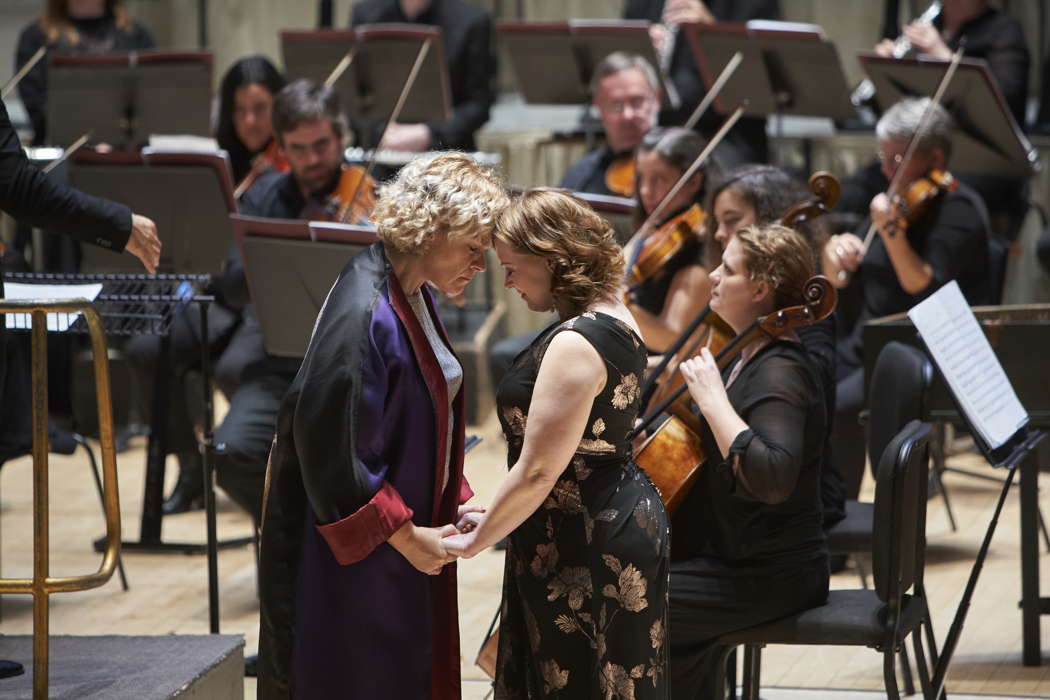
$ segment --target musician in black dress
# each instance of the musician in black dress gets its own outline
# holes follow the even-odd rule
[[[667,515],[657,491],[631,459],[630,432],[640,405],[639,387],[647,356],[633,318],[618,296],[625,262],[609,225],[590,208],[565,193],[535,189],[524,194],[498,218],[495,247],[508,276],[505,285],[519,292],[533,311],[557,310],[559,317],[515,362],[498,387],[498,412],[509,447],[509,472],[475,530],[442,539],[449,553],[470,557],[508,534],[496,683],[496,698],[573,697],[666,698],[668,534]]]
[[[392,123],[385,133],[381,133],[384,122],[354,125],[364,146],[371,147],[382,137],[381,148],[415,152],[447,149],[476,150],[475,133],[488,121],[490,108],[494,100],[493,85],[497,67],[496,58],[491,46],[493,28],[489,14],[475,4],[461,0],[363,0],[352,5],[351,26],[380,23],[411,23],[435,26],[441,30],[443,49],[450,82],[452,113],[451,119],[417,124]],[[402,80],[403,76],[381,76],[385,79]]]
[[[840,297],[858,296],[861,300],[858,318],[842,318],[837,345],[837,388],[834,448],[834,458],[846,481],[848,496],[857,497],[865,461],[863,432],[856,419],[864,396],[862,331],[865,321],[906,311],[951,280],[956,280],[970,305],[989,304],[992,297],[989,269],[988,214],[979,195],[961,182],[954,188],[941,186],[927,202],[912,208],[912,216],[902,222],[903,209],[884,192],[874,196],[869,206],[870,216],[857,231],[863,236],[873,222],[877,232],[866,251],[860,236],[848,232],[832,237],[824,247],[822,268],[832,283],[843,288]],[[943,108],[934,104],[922,130],[912,159],[903,161],[909,142],[921,127],[930,99],[909,98],[898,103],[883,115],[876,128],[883,174],[888,182],[900,168],[897,191],[903,195],[919,180],[945,170],[951,151],[951,118]]]
[[[709,351],[683,363],[681,371],[704,420],[701,440],[707,460],[697,482],[673,517],[670,625],[672,698],[720,698],[725,694],[716,681],[725,650],[714,642],[721,635],[824,603],[829,579],[818,484],[825,429],[825,411],[819,375],[797,336],[790,332],[773,341],[760,334],[744,347],[737,361],[720,373]],[[799,233],[777,225],[740,231],[728,242],[721,266],[712,272],[712,308],[739,334],[758,316],[803,302],[803,286],[814,270],[812,249]]]

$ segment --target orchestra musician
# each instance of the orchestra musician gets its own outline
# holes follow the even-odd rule
[[[271,168],[285,173],[289,167],[279,152],[273,133],[271,114],[275,95],[286,85],[283,76],[265,56],[257,55],[239,59],[227,70],[220,84],[219,97],[219,113],[216,134],[218,145],[228,153],[234,182],[238,190],[247,190],[256,178]],[[251,181],[245,181],[252,174]]]
[[[562,188],[581,192],[628,197],[634,196],[633,152],[646,133],[655,125],[660,103],[660,83],[655,68],[642,56],[618,51],[610,54],[596,66],[590,84],[593,105],[597,111],[605,132],[606,142],[604,146],[583,156],[567,169],[560,184]]]
[[[627,305],[640,327],[647,349],[658,353],[670,346],[708,301],[710,284],[704,261],[706,241],[705,212],[701,206],[711,182],[719,180],[721,174],[717,159],[710,157],[663,208],[666,213],[644,240],[637,235],[625,247],[625,258],[639,271],[627,270]],[[635,221],[638,226],[653,212],[702,152],[706,142],[696,132],[679,127],[657,127],[647,133],[636,149],[635,162],[637,200]],[[653,256],[656,267],[646,265],[646,255]]]
[[[623,14],[624,19],[649,21],[653,23],[650,30],[657,53],[665,58],[665,68],[681,100],[680,107],[660,111],[659,124],[668,126],[684,124],[697,104],[703,99],[706,93],[689,41],[677,30],[681,23],[746,22],[753,19],[780,19],[779,0],[625,0]],[[717,152],[725,165],[767,162],[769,153],[765,117],[743,117],[720,145]],[[711,110],[697,124],[697,130],[709,140],[720,126],[721,118]]]
[[[375,209],[379,241],[353,258],[343,270],[320,311],[302,366],[281,406],[267,480],[266,520],[262,532],[260,579],[261,616],[258,697],[265,700],[293,698],[421,698],[457,700],[461,697],[455,565],[439,537],[468,526],[470,488],[464,477],[464,373],[437,314],[433,289],[451,297],[459,293],[484,266],[496,214],[509,203],[502,183],[489,169],[456,152],[422,156],[406,165],[384,189]]]
[[[823,249],[823,273],[847,295],[858,294],[863,300],[858,318],[841,320],[837,350],[837,388],[834,448],[834,459],[846,481],[849,498],[857,497],[864,466],[864,438],[857,421],[864,394],[862,327],[867,320],[906,311],[951,280],[956,280],[970,305],[990,304],[988,217],[982,198],[965,184],[952,179],[945,169],[951,152],[950,132],[952,121],[946,110],[927,98],[908,98],[891,107],[877,123],[878,157],[887,182],[897,176],[894,192],[877,194],[870,202],[870,222],[878,231],[866,251],[860,237],[849,232],[831,237]],[[912,139],[918,139],[913,158],[905,162],[904,156]]]
[[[366,124],[353,124],[360,143],[371,148],[382,138],[379,148],[397,151],[420,152],[430,150],[457,149],[467,151],[476,151],[475,134],[488,120],[490,109],[494,100],[493,87],[497,69],[496,56],[491,47],[492,21],[488,13],[473,3],[462,0],[362,0],[352,5],[351,26],[380,23],[411,23],[434,26],[441,30],[443,50],[449,78],[453,112],[450,120],[413,124],[394,122],[383,132],[384,120]]]
[[[720,255],[737,231],[752,226],[767,226],[781,221],[787,212],[800,203],[812,199],[812,195],[803,184],[779,168],[765,164],[735,168],[712,188],[709,204],[711,215],[708,221],[708,236],[715,241]],[[836,312],[827,318],[795,329],[813,364],[819,371],[828,422],[825,449],[821,466],[820,481],[823,528],[827,530],[845,517],[846,488],[841,475],[831,456],[830,444],[833,427],[831,418],[834,413],[836,389]],[[828,238],[824,218],[811,218],[792,227],[804,236],[818,258]]]
[[[16,66],[20,68],[44,45],[51,51],[67,54],[92,54],[154,48],[154,40],[146,27],[129,16],[122,0],[43,0],[44,10],[39,19],[24,28],[19,37],[16,53]],[[46,56],[28,72],[18,85],[19,93],[34,129],[33,145],[45,145],[47,136],[47,61]]]
[[[707,459],[698,480],[672,518],[671,576],[669,625],[671,698],[722,698],[726,691],[715,682],[725,649],[714,643],[720,635],[822,604],[826,599],[829,577],[818,484],[825,430],[825,409],[818,371],[793,331],[773,341],[761,334],[743,349],[738,360],[720,373],[709,349],[680,365],[690,393],[703,418],[701,440]],[[803,302],[803,287],[815,270],[812,248],[799,233],[778,225],[745,228],[730,239],[720,266],[712,272],[711,308],[739,333],[757,317]]]

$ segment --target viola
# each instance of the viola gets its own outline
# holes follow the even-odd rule
[[[696,431],[691,430],[677,415],[671,415],[661,423],[635,452],[634,460],[647,474],[660,493],[668,512],[672,514],[694,485],[706,459]],[[746,329],[731,340],[715,357],[717,366],[722,370],[745,347],[761,334],[774,339],[795,328],[822,320],[833,311],[837,300],[836,290],[827,279],[818,275],[807,281],[803,293],[805,303],[779,310],[757,319]],[[630,434],[631,438],[643,431],[685,394],[687,388],[683,381],[681,387],[646,415]]]
[[[632,290],[648,279],[656,277],[663,272],[668,261],[678,254],[689,240],[694,239],[700,234],[701,227],[706,217],[704,212],[697,203],[669,219],[645,238],[635,261],[627,276],[627,285]]]
[[[306,206],[299,216],[304,219],[357,224],[369,221],[376,199],[376,183],[361,166],[343,164],[336,187],[322,201],[312,200]]]
[[[254,156],[249,170],[237,185],[234,191],[234,196],[237,200],[243,193],[249,189],[260,176],[271,170],[284,173],[289,171],[290,166],[277,144],[276,139],[272,139],[267,147]]]
[[[605,184],[608,189],[615,194],[626,197],[633,197],[635,193],[635,160],[634,153],[630,152],[616,157],[605,170]]]

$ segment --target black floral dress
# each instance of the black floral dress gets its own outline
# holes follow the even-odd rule
[[[646,352],[640,339],[625,323],[605,314],[589,312],[547,329],[515,360],[497,391],[500,420],[509,445],[509,466],[515,463],[522,448],[534,385],[546,347],[556,333],[571,329],[583,335],[604,359],[609,377],[603,390],[596,398],[576,452],[545,502],[510,536],[506,558],[495,698],[667,698],[667,618],[669,563],[669,521],[658,492],[631,459],[627,436],[639,409],[639,380],[645,368]]]

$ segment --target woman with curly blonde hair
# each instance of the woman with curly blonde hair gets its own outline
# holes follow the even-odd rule
[[[447,551],[467,558],[508,535],[496,684],[496,698],[573,697],[667,698],[667,646],[665,642],[669,562],[667,515],[658,492],[632,460],[628,435],[639,410],[639,381],[646,366],[646,351],[635,319],[619,297],[624,261],[609,225],[585,204],[563,192],[532,189],[499,214],[494,245],[507,275],[505,285],[517,291],[533,311],[555,310],[561,318],[544,331],[513,363],[496,392],[500,419],[509,447],[509,472],[486,513],[466,516],[477,527],[442,539]]]
[[[411,161],[381,192],[374,213],[380,240],[350,261],[331,290],[319,314],[303,364],[282,405],[268,471],[260,567],[261,609],[259,698],[460,698],[455,571],[441,537],[468,525],[470,489],[463,476],[463,372],[436,313],[431,289],[457,296],[484,264],[497,212],[508,203],[504,187],[494,174],[462,154],[444,153]]]

